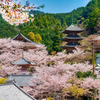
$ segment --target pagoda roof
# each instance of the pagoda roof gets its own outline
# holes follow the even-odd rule
[[[32,63],[28,61],[24,58],[20,58],[20,59],[16,61],[11,63],[11,64],[16,65],[28,65],[30,64],[34,65],[36,63]]]
[[[0,99],[3,100],[36,100],[36,99],[32,97],[20,88],[13,80],[9,80],[9,81],[6,82],[8,83],[0,84]]]
[[[7,79],[8,77],[8,80],[12,80],[11,79],[15,81],[18,86],[30,86],[29,83],[31,80],[33,76],[32,74],[24,75],[26,74],[22,75],[8,75]],[[23,80],[23,81],[22,82],[22,80]]]
[[[17,37],[20,36],[29,42],[34,44],[37,45],[43,45],[39,43],[39,44],[30,40],[20,33],[19,33],[14,37],[13,36],[12,40],[18,40]],[[24,42],[23,40],[22,42]]]
[[[63,31],[61,32],[64,33],[65,33],[69,31],[73,31],[80,32],[84,31],[84,29],[78,27],[72,24],[70,26]]]

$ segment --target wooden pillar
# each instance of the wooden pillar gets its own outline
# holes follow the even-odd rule
[[[92,43],[92,53],[93,65],[93,74],[95,74],[95,70],[94,61],[94,40]]]

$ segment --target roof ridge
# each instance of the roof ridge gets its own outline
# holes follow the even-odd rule
[[[27,62],[31,63],[31,62],[27,60],[23,57],[20,59],[23,59]]]

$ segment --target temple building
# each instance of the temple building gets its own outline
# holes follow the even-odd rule
[[[29,66],[36,64],[34,63],[33,63],[29,61],[28,61],[24,58],[23,57],[18,60],[11,63],[13,65],[17,65],[21,67],[21,72],[24,72],[22,73],[27,72],[27,68],[31,67]]]
[[[72,24],[70,26],[63,31],[61,32],[68,35],[66,37],[61,39],[62,42],[66,42],[68,43],[63,46],[61,46],[62,49],[66,49],[67,51],[67,53],[72,53],[75,48],[75,47],[80,46],[81,46],[81,44],[77,42],[83,39],[85,37],[81,37],[77,34],[84,31],[84,29],[82,29]]]
[[[38,47],[39,45],[43,45],[44,44],[34,42],[30,40],[20,33],[19,33],[13,38],[11,39],[14,40],[23,42],[22,48],[25,50],[30,49],[34,49]]]

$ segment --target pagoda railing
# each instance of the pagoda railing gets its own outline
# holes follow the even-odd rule
[[[74,34],[69,34],[67,35],[68,37],[73,36],[71,37],[75,36],[78,37],[80,35]]]

